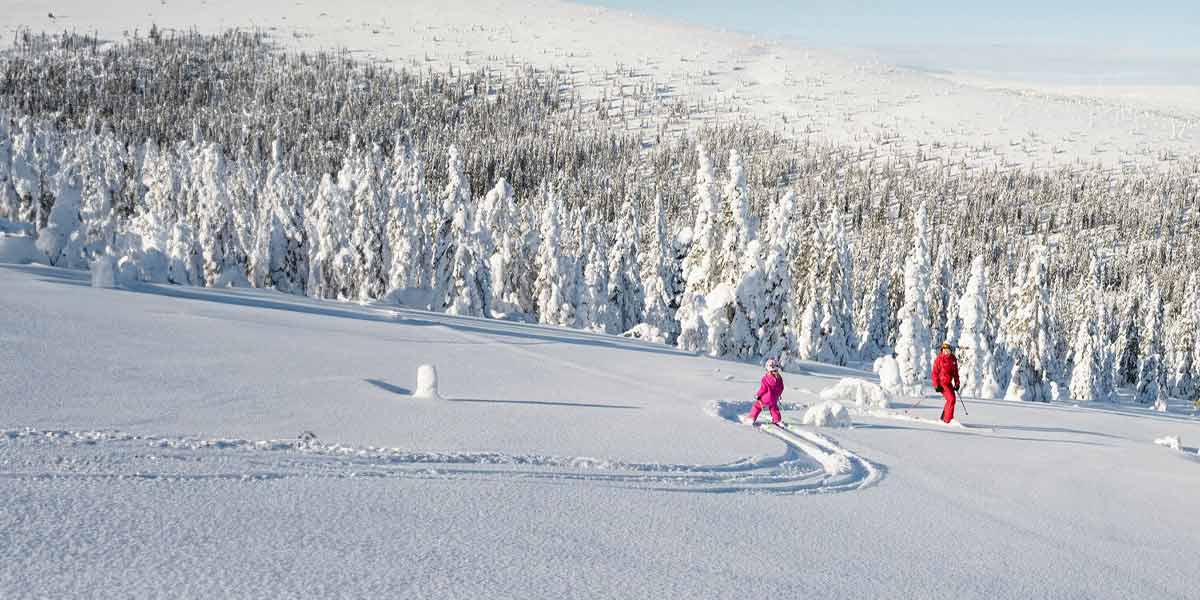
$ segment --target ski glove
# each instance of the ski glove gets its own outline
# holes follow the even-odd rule
[[[935,388],[934,388],[937,393],[941,393],[942,391],[942,387],[940,386],[935,386]]]

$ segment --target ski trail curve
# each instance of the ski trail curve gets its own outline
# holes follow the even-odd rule
[[[849,491],[865,489],[881,481],[885,472],[884,468],[839,445],[825,436],[785,422],[782,426],[762,425],[759,430],[775,437],[802,452],[821,465],[827,476],[825,491]],[[713,401],[706,408],[706,412],[719,418],[741,425],[739,417],[749,412],[752,402]]]
[[[629,462],[580,457],[492,452],[424,452],[392,448],[343,446],[312,440],[262,440],[144,436],[115,431],[42,430],[28,428],[0,430],[0,479],[23,480],[89,479],[165,483],[183,481],[230,480],[248,483],[293,478],[318,479],[391,478],[415,480],[472,480],[603,486],[665,492],[805,494],[846,491],[853,474],[830,476],[828,466],[812,461],[812,455],[789,443],[781,455],[741,458],[724,464],[706,465]]]

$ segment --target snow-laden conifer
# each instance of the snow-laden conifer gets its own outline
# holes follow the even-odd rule
[[[606,299],[609,306],[602,329],[614,333],[623,333],[642,321],[645,310],[645,300],[644,291],[642,287],[638,261],[639,251],[637,236],[641,226],[639,213],[635,203],[628,202],[613,233],[612,245],[607,254]]]
[[[1048,257],[1045,247],[1038,247],[1034,252],[1023,280],[1013,293],[1011,299],[1012,304],[1003,327],[1008,351],[1012,365],[1008,380],[1005,398],[1011,400],[1036,401],[1049,402],[1052,398],[1055,369],[1053,342],[1051,338],[1051,312],[1048,275]]]
[[[1150,297],[1145,304],[1146,311],[1141,325],[1145,335],[1143,353],[1139,363],[1135,397],[1138,402],[1144,404],[1165,405],[1169,390],[1167,378],[1168,371],[1164,361],[1165,350],[1163,329],[1165,308],[1161,291],[1157,284],[1150,283]]]
[[[717,266],[720,232],[717,220],[719,208],[714,169],[702,145],[698,150],[699,166],[696,173],[696,192],[694,198],[696,210],[689,251],[683,262],[684,290],[676,317],[680,324],[681,332],[678,341],[679,348],[690,351],[702,351],[707,349],[709,334],[704,318],[707,311],[706,297],[720,279]]]
[[[815,267],[810,271],[808,281],[808,300],[800,319],[796,356],[802,360],[811,360],[843,365],[854,359],[858,344],[854,327],[851,291],[851,283],[853,276],[851,256],[840,215],[835,211],[815,245],[814,261]]]
[[[1168,356],[1167,363],[1169,370],[1168,382],[1172,395],[1182,399],[1194,399],[1197,395],[1198,379],[1200,375],[1200,365],[1196,364],[1197,348],[1197,337],[1200,333],[1200,276],[1192,274],[1183,292],[1181,306],[1167,334],[1166,347]]]
[[[972,261],[971,274],[963,294],[957,303],[957,313],[961,319],[961,330],[954,342],[959,362],[961,394],[972,397],[991,399],[999,397],[1001,387],[998,381],[995,351],[994,323],[989,302],[989,283],[988,272],[982,256],[978,256]]]
[[[954,276],[952,262],[952,248],[949,232],[943,232],[933,269],[930,285],[928,303],[931,313],[930,332],[932,341],[939,344],[943,341],[954,339],[954,333],[952,329],[952,319],[955,315],[953,307],[957,294],[954,288]]]
[[[766,250],[766,258],[763,264],[764,276],[755,325],[759,356],[780,359],[794,355],[794,333],[795,312],[791,293],[793,286],[791,274],[791,262],[792,222],[795,217],[796,199],[794,192],[787,191],[771,210],[764,239],[769,245]]]
[[[645,310],[643,321],[649,329],[648,336],[652,340],[674,345],[679,334],[679,326],[672,308],[673,294],[671,288],[675,278],[674,259],[672,248],[672,241],[669,237],[665,211],[661,194],[655,194],[653,227],[649,233],[647,251],[642,254],[642,283],[644,292]]]
[[[914,215],[914,233],[912,247],[905,262],[904,279],[904,303],[898,315],[900,321],[899,332],[895,346],[896,356],[904,385],[913,390],[921,390],[932,366],[931,356],[933,343],[929,329],[929,309],[927,305],[928,292],[930,284],[930,264],[926,208],[923,203]]]
[[[1075,297],[1078,314],[1076,332],[1072,345],[1073,365],[1069,387],[1070,399],[1079,402],[1111,400],[1112,388],[1110,349],[1105,336],[1105,331],[1108,327],[1108,312],[1104,303],[1100,259],[1093,254],[1089,264],[1088,278]]]
[[[563,255],[562,249],[563,243],[561,236],[563,221],[563,208],[557,194],[547,190],[540,222],[540,239],[536,261],[538,270],[534,288],[537,303],[538,321],[545,324],[568,325],[572,323],[575,310],[569,301],[569,297],[573,265]]]
[[[872,361],[881,356],[890,355],[892,350],[888,339],[891,326],[891,310],[890,297],[891,275],[886,274],[876,277],[874,285],[866,289],[859,304],[858,331],[859,346],[858,353],[861,358]]]

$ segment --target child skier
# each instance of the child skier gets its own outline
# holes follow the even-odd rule
[[[954,412],[957,398],[956,393],[960,385],[957,360],[949,342],[944,342],[941,347],[941,354],[935,359],[931,375],[932,382],[936,391],[943,395],[945,402],[941,418],[943,422],[950,423],[954,418]]]
[[[753,425],[762,409],[767,408],[771,415],[773,424],[779,425],[781,418],[778,402],[783,393],[784,385],[778,362],[774,359],[769,359],[766,364],[767,373],[762,378],[759,389],[756,395],[756,400],[749,414],[749,424]]]

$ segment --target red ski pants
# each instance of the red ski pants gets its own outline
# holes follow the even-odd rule
[[[753,405],[749,415],[750,421],[755,421],[764,407],[768,409],[771,415],[773,423],[779,423],[781,420],[781,414],[777,402],[770,402],[759,399]]]
[[[941,418],[942,421],[948,423],[954,418],[954,413],[956,402],[956,394],[952,387],[948,385],[944,385],[942,388],[942,394],[945,400],[944,408]]]

